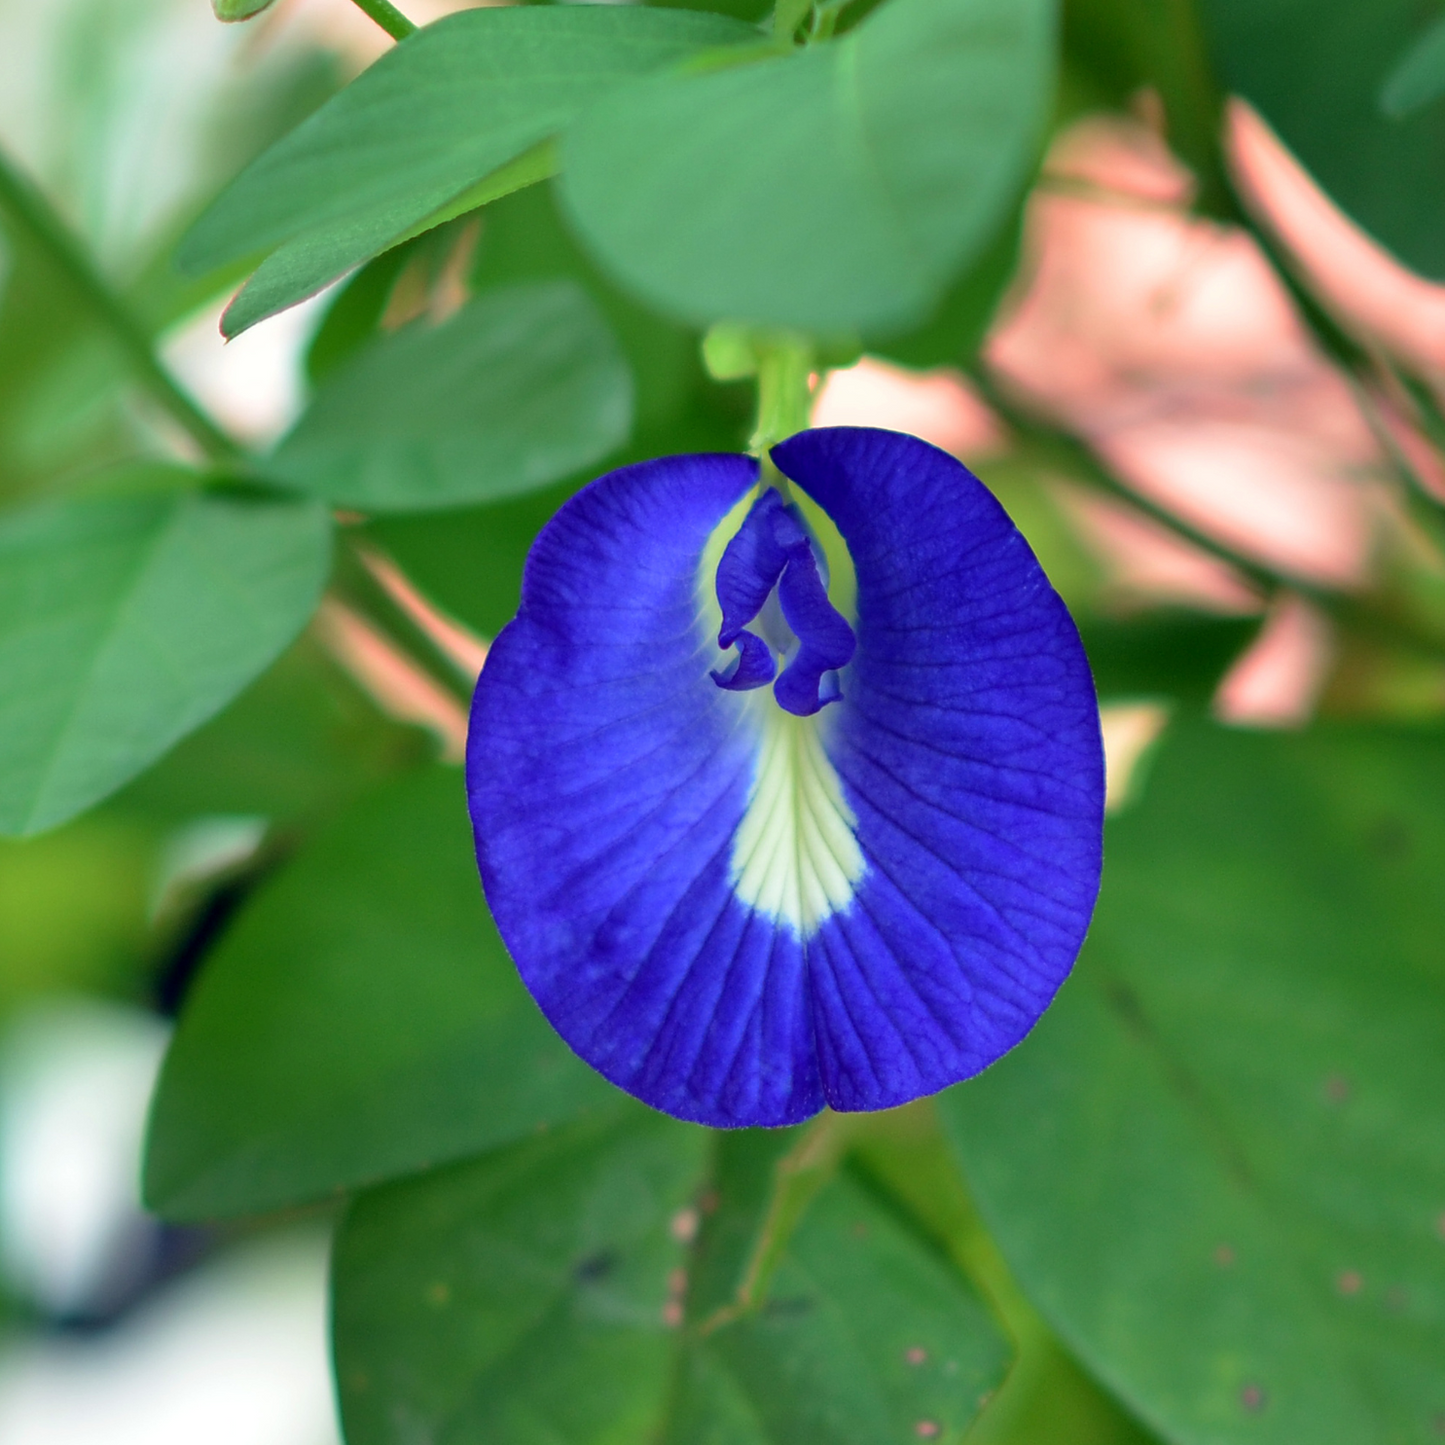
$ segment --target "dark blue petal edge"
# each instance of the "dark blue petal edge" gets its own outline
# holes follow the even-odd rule
[[[608,473],[569,501],[540,535],[528,560],[519,614],[495,642],[473,701],[467,772],[479,864],[489,903],[525,982],[559,1033],[587,1061],[622,1088],[672,1115],[720,1127],[792,1124],[819,1111],[888,1108],[976,1074],[1025,1036],[1068,974],[1089,923],[1101,867],[1103,760],[1093,683],[1073,622],[1002,507],[957,460],[914,438],[864,428],[806,431],[773,449],[773,461],[838,527],[856,571],[855,651],[842,669],[799,668],[817,618],[832,626],[802,568],[803,597],[776,596],[802,642],[791,660],[811,713],[758,684],[762,656],[723,651],[718,635],[744,638],[748,598],[724,618],[729,585],[717,566],[755,501],[757,462],[732,455],[670,457]]]

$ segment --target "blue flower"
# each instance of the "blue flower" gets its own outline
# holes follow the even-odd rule
[[[1026,1035],[1069,972],[1089,922],[1101,868],[1103,761],[1093,682],[1072,620],[1001,506],[957,460],[916,439],[884,431],[843,428],[806,431],[772,449],[774,463],[800,494],[758,489],[758,462],[735,454],[670,457],[606,474],[566,504],[539,537],[528,560],[519,614],[497,639],[474,695],[467,781],[483,884],[497,923],[527,986],[562,1037],[609,1080],[662,1111],[713,1126],[787,1125],[819,1111],[889,1108],[978,1073]]]

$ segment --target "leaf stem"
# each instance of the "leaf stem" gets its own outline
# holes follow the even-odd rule
[[[150,335],[97,270],[90,256],[40,191],[0,151],[0,211],[61,270],[121,346],[135,370],[159,402],[213,461],[235,458],[241,450],[181,388],[156,357]]]
[[[714,1311],[697,1326],[702,1338],[757,1310],[765,1300],[769,1284],[796,1227],[817,1193],[836,1171],[857,1128],[857,1116],[843,1116],[827,1110],[809,1126],[795,1145],[774,1164],[772,1191],[732,1300]]]
[[[395,40],[400,41],[417,31],[418,27],[408,19],[387,0],[353,0],[356,6]]]

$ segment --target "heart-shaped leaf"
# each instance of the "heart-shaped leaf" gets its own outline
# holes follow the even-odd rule
[[[1048,110],[1055,10],[1049,0],[891,0],[840,40],[787,56],[704,74],[660,76],[626,88],[588,111],[563,139],[562,195],[581,234],[609,269],[651,303],[696,323],[728,318],[828,332],[901,327],[924,319],[957,273],[985,248],[1008,216]]]

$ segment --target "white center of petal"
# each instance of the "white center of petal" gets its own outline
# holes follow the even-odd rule
[[[732,843],[731,880],[740,902],[789,926],[801,939],[811,936],[828,916],[848,907],[866,866],[855,835],[856,820],[843,795],[842,784],[822,745],[825,716],[797,717],[776,706],[768,692],[749,697],[758,733],[758,760],[746,811]]]

